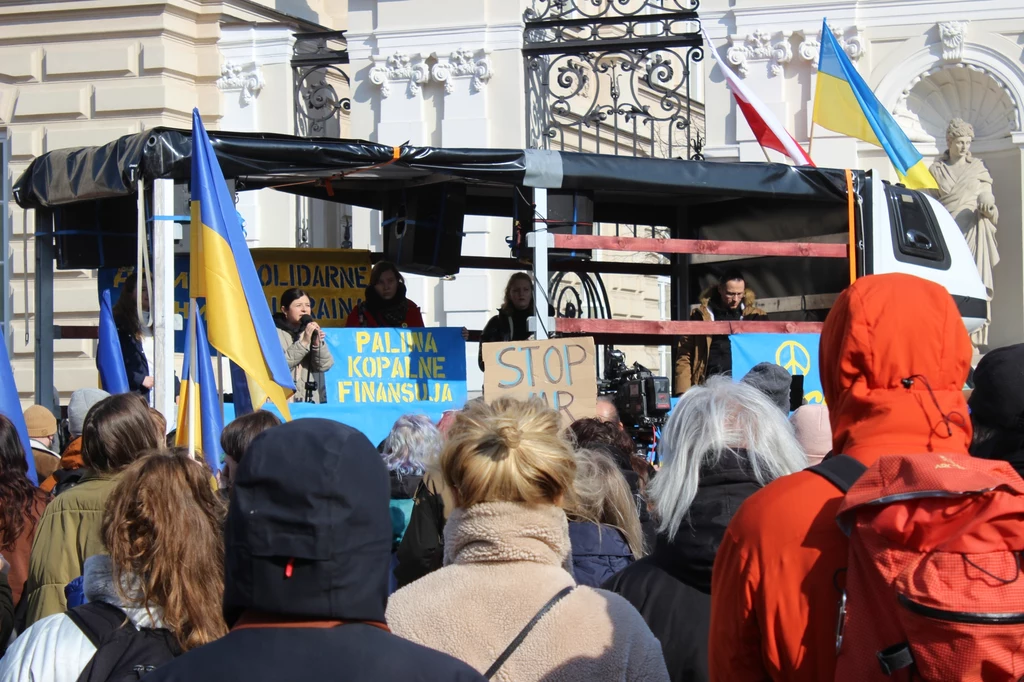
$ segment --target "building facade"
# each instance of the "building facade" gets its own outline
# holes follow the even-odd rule
[[[999,261],[993,269],[992,323],[983,350],[1024,340],[1024,241],[1021,230],[1024,174],[1024,131],[1021,126],[1024,101],[1024,23],[1019,4],[1008,0],[975,0],[971,2],[862,0],[832,1],[702,0],[701,17],[716,50],[772,110],[820,166],[871,170],[893,183],[899,179],[881,148],[816,127],[811,141],[816,65],[823,19],[827,17],[831,30],[883,105],[891,112],[930,166],[947,150],[946,131],[950,121],[960,117],[974,128],[971,152],[987,166],[998,211],[997,240]],[[706,76],[706,107],[722,113],[708,124],[706,157],[726,161],[763,161],[765,157],[729,93],[717,68]]]

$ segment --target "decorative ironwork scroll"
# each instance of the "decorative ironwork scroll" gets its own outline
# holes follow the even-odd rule
[[[532,147],[668,158],[693,158],[703,144],[702,131],[694,123],[690,84],[691,67],[704,58],[697,8],[700,0],[535,0],[534,6],[525,12],[524,53],[527,83],[527,119],[528,145]]]
[[[326,31],[296,34],[291,63],[294,75],[295,120],[297,135],[312,137],[339,137],[340,129],[338,121],[341,112],[351,112],[351,100],[347,97],[340,97],[331,81],[349,84],[349,77],[339,66],[349,63],[344,31]]]

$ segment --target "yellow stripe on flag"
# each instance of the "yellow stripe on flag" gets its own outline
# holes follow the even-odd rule
[[[817,80],[813,113],[813,121],[826,129],[871,143],[882,147],[876,136],[848,82],[819,71],[817,75]]]

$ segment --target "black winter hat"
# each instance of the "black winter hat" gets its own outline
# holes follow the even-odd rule
[[[982,423],[996,427],[1024,432],[1024,343],[995,349],[986,353],[977,366],[973,375],[975,387],[969,400],[969,406],[973,417]]]
[[[742,378],[742,382],[753,386],[763,393],[787,415],[790,411],[790,394],[792,377],[788,371],[777,364],[763,362],[756,365]]]
[[[253,441],[238,469],[233,487],[226,526],[224,617],[230,627],[246,609],[306,619],[384,621],[392,537],[389,507],[390,487],[387,469],[377,450],[360,431],[332,420],[298,419],[267,430]]]

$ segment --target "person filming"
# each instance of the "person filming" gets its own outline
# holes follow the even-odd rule
[[[323,374],[333,366],[334,360],[325,342],[325,335],[320,326],[311,316],[311,299],[302,289],[292,288],[285,291],[281,298],[281,310],[273,315],[282,346],[297,389],[290,401],[320,403],[326,402],[326,392]]]

